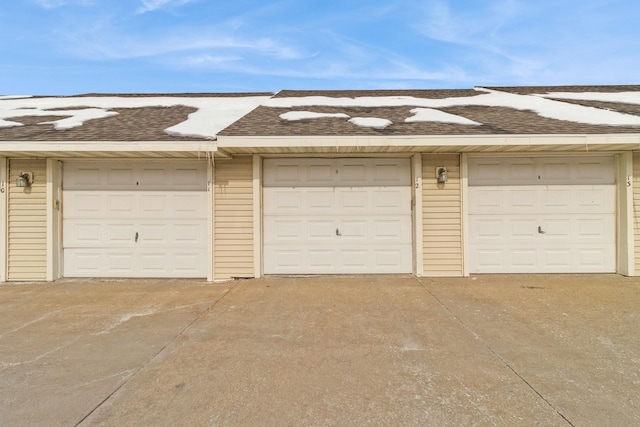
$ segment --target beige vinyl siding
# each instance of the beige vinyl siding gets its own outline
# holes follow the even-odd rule
[[[238,277],[254,277],[253,212],[253,162],[252,157],[239,157],[229,160],[220,160],[215,163],[214,170],[215,177],[214,212],[214,272],[216,280]]]
[[[46,186],[46,160],[27,160],[9,159],[8,229],[8,255],[7,280],[46,280],[47,256]],[[30,187],[24,188],[16,187],[15,182],[21,171],[29,171],[34,173],[34,184]]]
[[[634,245],[635,249],[634,254],[634,263],[635,275],[640,275],[640,153],[633,153],[633,218],[634,240]]]
[[[423,246],[423,254],[424,276],[463,276],[462,215],[460,169],[460,155],[454,154],[450,155],[422,155],[422,174]],[[435,173],[436,167],[447,167],[448,177],[448,182],[444,184],[437,184]]]

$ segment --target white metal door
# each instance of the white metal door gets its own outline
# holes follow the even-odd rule
[[[69,277],[207,277],[207,227],[206,162],[152,162],[142,163],[68,162],[64,164],[63,187],[63,232],[64,276]]]
[[[264,164],[264,268],[265,274],[332,274],[355,273],[410,273],[412,268],[410,159],[319,159],[265,159]]]
[[[537,158],[469,158],[469,265],[471,273],[542,273],[615,272],[616,257],[615,226],[615,184],[614,161],[612,157],[541,157]]]

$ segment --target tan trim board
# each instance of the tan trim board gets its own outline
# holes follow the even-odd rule
[[[253,205],[254,235],[254,274],[255,278],[260,278],[262,274],[263,253],[262,246],[262,194],[261,190],[262,180],[262,157],[258,155],[253,155]]]
[[[214,189],[215,183],[215,164],[214,159],[212,156],[208,163],[207,176],[208,208],[208,219],[207,223],[208,243],[208,254],[207,258],[208,262],[207,277],[207,281],[213,282],[215,277],[215,233],[214,235],[215,227],[215,193]]]
[[[423,211],[422,172],[422,154],[415,154],[412,158],[413,180],[413,218],[414,234],[413,238],[414,254],[414,274],[419,277],[424,276],[423,241]]]
[[[469,228],[468,223],[468,205],[467,201],[469,196],[468,185],[468,154],[461,154],[460,165],[460,175],[462,219],[462,247],[463,277],[469,277],[469,270],[468,255],[469,247],[468,243],[469,239],[468,232]]]
[[[618,273],[627,276],[635,276],[635,267],[634,262],[635,256],[634,233],[634,213],[633,204],[634,200],[633,175],[633,153],[623,153],[618,155],[618,204],[617,208],[618,234],[618,263],[617,267]]]
[[[59,194],[59,165],[57,160],[47,159],[46,164],[46,200],[47,246],[46,281],[52,281],[58,278],[59,236]]]
[[[3,157],[0,157],[0,212],[1,216],[0,223],[0,282],[6,281],[7,253],[7,230],[7,194],[8,190],[7,175],[7,159]]]

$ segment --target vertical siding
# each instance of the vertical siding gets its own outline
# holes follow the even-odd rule
[[[635,275],[640,275],[640,153],[633,153],[633,221],[634,243],[634,263]]]
[[[7,280],[46,280],[47,256],[46,257],[47,239],[46,198],[46,160],[24,160],[10,159],[9,164],[8,227],[8,257]],[[14,184],[21,171],[29,171],[34,173],[34,184],[29,188],[19,188]]]
[[[214,213],[214,269],[215,279],[226,279],[234,277],[254,277],[253,214],[253,162],[252,157],[239,157],[231,160],[220,160],[215,163],[214,172],[215,176]]]
[[[423,216],[423,260],[425,276],[463,276],[462,213],[460,171],[460,155],[454,154],[450,155],[422,155],[422,168],[423,198],[422,202]],[[438,185],[435,176],[435,168],[441,166],[446,167],[448,172],[448,182],[443,185]]]

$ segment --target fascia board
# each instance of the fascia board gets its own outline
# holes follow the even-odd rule
[[[130,152],[193,152],[197,151],[206,152],[213,152],[217,151],[217,143],[214,141],[200,141],[196,142],[184,141],[74,141],[2,141],[0,144],[0,151],[5,152],[9,152],[13,151],[22,153],[29,152],[37,153],[42,152],[121,152],[125,151]]]
[[[640,150],[640,134],[560,134],[538,135],[485,135],[399,136],[390,137],[384,136],[266,136],[247,137],[219,136],[217,142],[219,148],[233,148],[256,147],[264,148],[277,147],[287,148],[302,147],[381,146],[379,147],[408,146],[418,147],[423,146],[479,146],[566,145],[587,145],[598,144],[610,145],[623,144],[627,145],[638,144]]]

